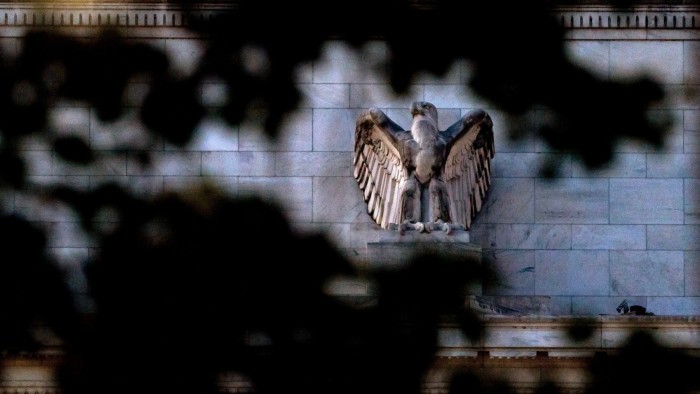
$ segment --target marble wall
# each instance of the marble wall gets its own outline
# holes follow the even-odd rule
[[[457,64],[444,76],[421,75],[403,97],[393,94],[377,63],[386,56],[386,46],[382,41],[372,42],[356,53],[342,42],[328,42],[319,60],[298,69],[297,81],[304,98],[301,107],[285,124],[279,142],[266,139],[251,123],[233,127],[214,117],[201,124],[199,134],[183,153],[163,142],[156,143],[155,168],[140,167],[137,152],[124,152],[88,171],[63,162],[42,143],[27,139],[24,147],[31,181],[40,184],[61,181],[83,188],[93,188],[103,182],[117,180],[145,195],[182,187],[206,177],[234,195],[261,194],[280,204],[298,230],[326,233],[351,259],[361,262],[367,257],[366,243],[378,240],[383,233],[366,213],[366,207],[351,172],[355,119],[364,108],[381,107],[400,125],[410,125],[409,105],[416,100],[430,101],[437,106],[442,129],[473,108],[485,108],[494,118],[496,156],[493,161],[494,177],[490,194],[472,229],[470,239],[484,249],[484,263],[499,270],[504,282],[484,286],[483,293],[507,304],[547,300],[541,312],[559,315],[616,314],[615,307],[624,299],[641,304],[657,315],[700,314],[700,215],[698,165],[700,122],[700,72],[696,72],[700,45],[693,38],[671,39],[608,33],[600,37],[574,37],[567,41],[567,50],[576,61],[605,78],[622,78],[648,72],[666,87],[669,97],[649,115],[671,117],[674,122],[664,148],[660,151],[631,140],[618,145],[614,161],[601,170],[589,171],[570,153],[555,151],[531,134],[515,141],[506,134],[510,126],[505,115],[463,87],[470,74],[468,64]],[[57,132],[78,133],[87,137],[94,149],[111,150],[121,142],[139,142],[145,136],[135,121],[135,112],[144,96],[145,85],[134,80],[125,99],[135,109],[114,124],[101,124],[92,108],[73,102],[58,103],[52,114]],[[75,264],[75,256],[88,256],[95,242],[77,232],[77,219],[65,208],[19,194],[7,197],[6,205],[51,229],[50,245],[65,265]],[[133,39],[148,42],[172,55],[177,73],[190,73],[203,49],[203,41],[181,34],[174,39],[166,32]],[[202,86],[202,102],[211,108],[221,104],[226,92],[216,80]],[[0,30],[0,44],[4,54],[17,54],[21,48],[21,37]],[[542,166],[555,162],[559,176],[553,180],[541,175]],[[77,292],[84,290],[84,283],[77,274],[72,283]]]

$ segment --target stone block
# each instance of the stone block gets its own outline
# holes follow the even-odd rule
[[[293,222],[310,222],[312,219],[312,181],[310,177],[241,177],[239,180],[239,196],[249,196],[254,195],[268,200],[282,208],[287,217]]]
[[[696,41],[683,41],[683,53],[684,75],[683,82],[689,84],[696,84],[700,83],[700,73],[697,71],[700,70],[700,42]]]
[[[571,245],[572,249],[623,250],[640,250],[646,248],[646,227],[643,225],[572,225],[571,230],[572,237]]]
[[[202,152],[202,172],[204,175],[221,176],[273,176],[275,171],[275,154],[271,152]]]
[[[371,41],[365,44],[358,52],[343,41],[328,41],[324,46],[319,60],[313,63],[313,83],[382,83],[385,79],[384,69],[379,67],[386,59],[386,43],[379,41]]]
[[[248,122],[241,125],[239,129],[239,140],[238,145],[240,151],[308,151],[312,150],[312,109],[300,109],[288,116],[282,124],[279,130],[276,138],[270,138],[259,126]]]
[[[352,166],[353,154],[350,152],[277,152],[275,160],[275,175],[280,176],[343,176],[352,177]]]
[[[313,114],[313,151],[345,151],[352,152],[354,149],[355,137],[355,123],[362,110],[339,109],[314,109]]]
[[[350,107],[364,109],[373,107],[384,108],[404,108],[408,111],[412,102],[419,100],[424,97],[423,92],[423,86],[412,86],[404,95],[397,95],[388,84],[352,84],[350,87]],[[438,109],[444,108],[434,103]]]
[[[14,212],[20,214],[29,221],[56,222],[64,221],[73,222],[79,221],[79,217],[71,207],[59,201],[48,200],[44,198],[33,195],[16,196],[14,203]]]
[[[497,157],[504,152],[515,152],[528,153],[535,152],[535,139],[532,124],[535,121],[536,115],[525,116],[521,118],[514,117],[497,109],[491,108],[484,108],[489,114],[492,119],[494,126],[494,143]],[[461,114],[463,117],[470,109],[462,109]]]
[[[156,136],[149,132],[140,121],[137,111],[133,109],[128,111],[120,118],[113,122],[103,122],[97,115],[95,109],[91,110],[90,129],[90,145],[93,150],[111,150],[122,149],[126,146],[130,149],[141,149],[145,150],[162,149],[163,143],[162,137]]]
[[[589,70],[600,78],[608,79],[610,74],[610,41],[595,40],[589,41],[565,41],[565,49],[568,56],[571,61]]]
[[[209,118],[202,121],[196,128],[192,139],[185,149],[195,151],[238,151],[238,128],[230,126],[222,119]]]
[[[679,251],[611,251],[610,256],[610,271],[611,295],[665,296],[682,296],[684,292],[683,278],[684,268],[684,261],[683,252]]]
[[[534,180],[526,178],[493,178],[492,184],[481,212],[476,215],[484,216],[485,223],[532,223],[534,220]]]
[[[624,296],[611,296],[607,297],[603,296],[592,296],[590,297],[572,297],[572,315],[584,315],[588,316],[601,315],[615,315],[619,314],[616,309],[623,300],[627,300],[629,305],[640,305],[646,308],[646,297]]]
[[[297,85],[300,91],[302,96],[301,108],[345,108],[349,107],[350,101],[350,84],[337,84],[325,83],[323,84],[303,84]]]
[[[48,121],[52,126],[54,132],[57,137],[79,137],[89,144],[90,140],[90,109],[86,107],[72,106],[52,107],[49,112],[49,117]]]
[[[295,71],[295,81],[300,84],[308,84],[313,83],[313,62],[306,62],[298,65]]]
[[[684,224],[700,224],[700,180],[696,179],[684,179]]]
[[[683,179],[610,179],[610,222],[616,224],[682,224],[684,219],[683,206]]]
[[[367,206],[362,196],[359,188],[354,178],[350,177],[315,177],[313,180],[313,222],[335,222],[344,223],[365,222],[372,219],[367,213]]]
[[[49,151],[24,151],[19,155],[23,158],[27,175],[71,175],[61,173],[53,168],[53,162],[52,153]]]
[[[549,296],[550,302],[550,314],[554,316],[571,315],[573,314],[572,307],[572,297],[566,296]]]
[[[485,257],[483,261],[488,277],[484,279],[484,294],[489,295],[533,295],[535,282],[535,262],[534,251],[497,250],[487,258]]]
[[[493,159],[493,176],[498,178],[517,177],[528,177],[535,178],[540,176],[550,163],[556,163],[556,167],[560,175],[567,176],[571,173],[571,160],[569,156],[564,154],[544,153],[519,153],[497,152]]]
[[[90,248],[97,247],[96,241],[88,236],[82,231],[80,223],[75,221],[58,221],[54,222],[43,222],[42,225],[47,230],[47,247],[52,248],[63,248],[67,247],[74,248]]]
[[[111,176],[118,175],[127,175],[127,159],[126,154],[112,152],[108,157],[104,157],[92,163],[88,166],[83,166],[67,162],[54,155],[53,166],[53,174],[56,175]]]
[[[115,183],[120,185],[135,195],[141,197],[149,198],[157,195],[163,193],[163,176],[141,176],[132,175],[128,176],[91,176],[90,181],[91,189],[95,190],[99,185],[107,183]]]
[[[188,39],[169,39],[165,41],[165,51],[170,60],[170,65],[173,71],[177,74],[184,77],[192,74],[197,69],[206,50],[206,46],[204,40]]]
[[[652,312],[656,315],[663,315],[686,316],[700,315],[700,297],[687,297],[649,297],[648,299],[647,310]],[[695,338],[691,343],[698,343],[699,338]]]
[[[700,250],[700,225],[647,225],[647,249],[652,250]]]
[[[537,250],[535,254],[535,295],[564,296],[582,296],[586,295],[593,296],[609,295],[609,251],[583,251],[579,250],[563,251]]]
[[[189,176],[202,175],[202,152],[155,152],[151,153],[151,164],[144,167],[141,163],[139,158],[135,155],[130,155],[127,165],[127,175],[150,175]]]
[[[659,127],[663,132],[661,145],[657,145],[635,139],[625,138],[621,139],[613,148],[616,153],[684,153],[683,110],[661,105],[661,109],[652,109],[647,112],[646,116],[650,123]]]
[[[163,189],[166,191],[181,191],[190,188],[197,187],[203,183],[211,183],[219,188],[223,192],[232,197],[236,197],[238,194],[238,177],[232,176],[210,176],[206,177],[198,176],[163,176]]]
[[[557,179],[553,180],[541,179],[535,180],[535,222],[540,223],[607,223],[609,211],[608,194],[608,179],[578,178],[572,179]]]
[[[647,159],[648,167],[647,172],[647,176],[651,178],[697,178],[700,174],[700,164],[697,163],[700,158],[700,154],[648,154]]]
[[[686,131],[700,131],[700,110],[684,110],[683,113],[683,129]]]
[[[229,88],[224,81],[216,79],[211,80],[207,79],[201,83],[199,90],[200,95],[199,100],[204,107],[211,108],[220,108],[225,106],[229,99]]]
[[[413,84],[437,85],[446,84],[462,84],[461,76],[464,65],[462,62],[454,62],[450,68],[442,75],[437,75],[423,71],[414,77]]]
[[[700,296],[700,251],[684,251],[684,281],[685,289],[684,296]]]
[[[650,76],[656,80],[664,83],[675,84],[683,83],[684,78],[683,69],[683,41],[611,41],[610,46],[610,76],[616,78],[639,77],[645,75]]]
[[[404,107],[400,108],[389,108],[385,111],[388,117],[404,129],[409,130],[412,124],[412,115],[411,115],[408,107]],[[439,108],[438,118],[442,112]]]
[[[600,168],[592,169],[587,168],[581,161],[577,160],[573,162],[572,177],[588,177],[592,178],[596,177],[617,178],[644,178],[647,174],[647,163],[645,154],[617,153],[614,156],[612,161]]]
[[[433,103],[439,110],[442,108],[484,108],[488,105],[486,101],[473,92],[471,92],[467,86],[462,84],[454,84],[452,85],[426,85],[424,100]]]
[[[501,249],[570,249],[572,246],[572,233],[570,225],[525,224],[497,224],[494,231],[496,240],[494,247]]]

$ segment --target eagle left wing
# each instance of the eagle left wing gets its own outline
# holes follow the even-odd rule
[[[443,178],[446,183],[451,201],[451,214],[453,223],[464,225],[466,229],[470,228],[473,219],[480,210],[491,183],[491,160],[495,154],[493,130],[493,124],[489,115],[484,110],[472,110],[447,129],[441,132],[443,137],[447,143],[447,157],[443,171]]]
[[[392,223],[399,223],[401,187],[407,178],[407,173],[402,164],[402,153],[405,141],[411,139],[410,132],[404,130],[390,119],[380,109],[373,108],[361,113],[356,122],[354,156],[354,176],[363,194],[364,199],[367,204],[368,212],[377,224],[386,229]]]

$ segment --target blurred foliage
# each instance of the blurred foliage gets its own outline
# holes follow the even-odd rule
[[[543,110],[550,114],[534,127],[513,128],[514,137],[533,132],[558,149],[571,151],[592,167],[607,162],[620,139],[632,137],[660,147],[665,131],[647,117],[647,109],[664,96],[660,85],[649,78],[621,81],[600,79],[567,59],[563,46],[563,31],[549,15],[551,3],[514,1],[429,1],[424,8],[406,1],[282,2],[238,1],[234,11],[208,23],[189,26],[208,39],[204,55],[192,74],[177,74],[165,53],[155,47],[125,39],[118,30],[105,29],[95,39],[77,38],[51,31],[28,30],[16,57],[0,53],[0,190],[10,200],[15,193],[56,199],[70,207],[95,245],[85,269],[93,306],[88,319],[79,308],[48,251],[46,230],[4,207],[0,223],[4,256],[0,264],[0,306],[4,320],[0,327],[0,352],[36,351],[40,346],[31,332],[35,324],[47,324],[63,341],[67,359],[58,376],[64,393],[125,392],[218,392],[218,376],[233,371],[251,380],[258,392],[355,393],[417,393],[436,352],[437,328],[444,320],[458,323],[472,338],[480,333],[479,320],[464,306],[465,287],[482,277],[468,261],[456,261],[435,255],[420,256],[400,270],[368,271],[354,266],[323,237],[295,234],[278,207],[259,198],[236,199],[206,185],[181,194],[168,193],[151,200],[113,182],[85,189],[69,184],[37,185],[28,180],[22,145],[31,137],[45,140],[58,158],[87,168],[110,156],[139,150],[142,164],[150,163],[149,149],[163,141],[184,149],[193,138],[197,127],[206,117],[220,116],[232,125],[247,121],[259,124],[274,139],[285,117],[299,106],[300,95],[294,79],[298,66],[317,59],[326,40],[343,39],[358,50],[370,40],[381,39],[387,43],[388,57],[382,66],[397,94],[405,93],[418,73],[445,74],[456,61],[467,61],[474,71],[468,86],[495,107],[522,122]],[[106,150],[95,149],[79,132],[57,135],[50,112],[65,100],[93,108],[99,122],[115,122],[131,110],[124,99],[133,80],[150,87],[137,115],[150,137],[145,145],[131,146],[128,141]],[[621,389],[614,378],[636,372],[619,363],[649,361],[646,350],[675,366],[687,361],[641,338],[619,357],[598,360],[595,390]],[[229,92],[223,107],[207,108],[198,97],[208,80],[224,81]],[[341,278],[373,289],[362,303],[331,292],[328,286]],[[451,384],[452,393],[482,388],[472,375],[459,376]],[[577,340],[584,340],[590,331],[584,328],[571,331]],[[690,386],[680,378],[672,388],[680,392]],[[542,393],[557,389],[546,385]]]

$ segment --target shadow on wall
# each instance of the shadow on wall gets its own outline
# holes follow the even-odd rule
[[[322,237],[295,234],[278,208],[258,198],[237,199],[206,185],[181,193],[145,197],[111,181],[92,187],[64,182],[45,184],[28,175],[26,143],[47,144],[61,165],[77,166],[87,173],[129,154],[146,169],[154,159],[148,152],[162,142],[182,148],[193,138],[197,126],[205,117],[220,116],[233,125],[252,118],[273,138],[285,116],[299,104],[293,76],[297,65],[316,59],[325,40],[340,36],[356,47],[375,37],[385,38],[389,51],[389,77],[398,94],[406,90],[417,72],[444,73],[456,60],[465,59],[473,65],[472,89],[517,119],[542,106],[552,109],[550,121],[535,131],[557,149],[572,150],[590,167],[610,160],[615,142],[626,136],[661,145],[664,131],[649,122],[644,113],[664,92],[653,80],[604,81],[569,62],[562,48],[562,32],[549,17],[547,8],[520,2],[481,2],[467,6],[457,2],[433,2],[425,9],[401,3],[360,1],[347,4],[241,2],[237,11],[208,26],[191,26],[210,37],[203,59],[189,76],[174,75],[165,54],[155,48],[124,40],[117,31],[106,30],[96,40],[82,40],[46,31],[28,31],[18,57],[3,56],[0,66],[0,179],[5,203],[0,221],[4,257],[0,266],[0,305],[5,323],[0,326],[0,348],[6,355],[42,349],[32,331],[37,324],[45,324],[61,339],[66,357],[58,375],[62,393],[125,392],[219,392],[218,376],[234,370],[251,380],[257,392],[418,393],[436,350],[438,325],[455,321],[470,337],[480,333],[479,319],[464,307],[464,287],[481,276],[467,265],[435,255],[419,256],[401,271],[358,271]],[[697,360],[660,347],[644,336],[636,336],[619,356],[597,360],[592,369],[596,391],[663,386],[669,393],[697,386],[693,374],[681,375],[679,365],[694,365]],[[94,247],[86,264],[87,287],[92,303],[87,310],[78,308],[47,248],[47,231],[14,211],[14,196],[58,201],[75,219]],[[150,87],[136,117],[149,137],[134,148],[126,138],[109,150],[97,150],[79,133],[56,133],[52,110],[65,99],[94,108],[98,121],[111,123],[134,111],[121,101],[133,77]],[[223,107],[207,108],[196,98],[203,82],[213,77],[226,83],[230,92]],[[344,279],[375,289],[367,298],[346,299],[328,290]],[[484,387],[467,375],[455,378],[450,392]],[[273,6],[280,15],[299,15],[279,21],[275,29],[259,28]],[[246,60],[252,50],[264,66],[251,69]],[[461,43],[434,52],[437,43],[454,42],[459,36]],[[591,101],[597,103],[595,116],[586,109]],[[299,14],[293,11],[312,8],[318,12]],[[318,19],[316,14],[345,16]],[[420,26],[420,35],[405,27]]]

